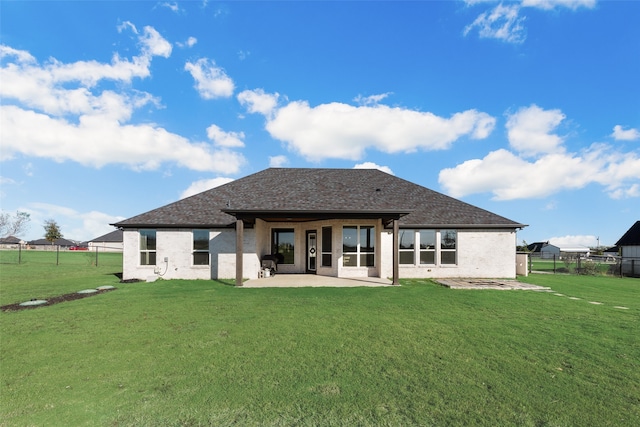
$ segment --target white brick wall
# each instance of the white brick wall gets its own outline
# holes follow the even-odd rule
[[[380,221],[326,221],[295,223],[269,223],[258,220],[254,228],[244,228],[243,278],[256,279],[261,266],[260,257],[270,253],[271,228],[293,228],[295,232],[295,265],[279,265],[279,273],[304,273],[306,265],[306,230],[316,230],[320,239],[322,226],[332,226],[332,267],[321,267],[319,255],[317,274],[344,277],[364,277],[369,276],[392,277],[392,234],[390,230],[384,230]],[[235,275],[235,229],[218,229],[210,231],[210,266],[192,266],[192,229],[157,229],[157,266],[139,266],[139,235],[137,230],[124,230],[123,279],[148,279],[161,277],[165,279],[233,279]],[[400,265],[400,278],[441,278],[448,277],[493,278],[512,278],[516,276],[516,232],[511,230],[462,230],[457,232],[457,265],[412,266]],[[376,268],[354,268],[342,266],[342,225],[375,225],[378,232],[376,244]]]
[[[452,278],[456,277],[463,278],[516,278],[516,232],[511,230],[477,230],[457,229],[457,265],[420,265],[416,266],[404,265],[399,266],[399,278]],[[383,240],[384,256],[389,262],[383,265],[382,277],[392,277],[391,251],[392,247],[392,233],[383,232],[382,236]]]

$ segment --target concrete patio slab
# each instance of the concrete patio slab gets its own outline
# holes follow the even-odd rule
[[[340,278],[323,276],[311,274],[276,274],[275,276],[264,278],[254,279],[243,282],[243,288],[277,288],[300,287],[370,287],[393,286],[391,281],[387,279],[374,277],[358,278]]]
[[[451,289],[455,289],[498,290],[524,290],[545,291],[549,291],[551,288],[520,282],[515,280],[503,279],[436,279],[436,282]]]

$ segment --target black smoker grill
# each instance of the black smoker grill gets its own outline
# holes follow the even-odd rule
[[[261,259],[261,268],[264,270],[269,270],[271,276],[275,275],[277,268],[278,263],[283,261],[284,258],[282,254],[276,253],[278,254],[272,254],[264,255]]]

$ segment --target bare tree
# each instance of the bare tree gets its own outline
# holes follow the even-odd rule
[[[51,219],[45,221],[44,225],[45,233],[45,239],[51,242],[52,246],[54,244],[55,240],[64,237],[56,221]]]
[[[30,219],[30,214],[26,212],[17,211],[15,215],[13,216],[6,212],[0,212],[0,236],[4,237],[11,236],[17,236],[24,233],[28,228]]]

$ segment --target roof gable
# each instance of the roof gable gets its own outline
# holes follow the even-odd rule
[[[119,243],[123,242],[123,231],[121,230],[115,230],[106,234],[91,240],[88,242],[106,242]]]
[[[634,225],[616,242],[616,246],[631,246],[640,245],[640,221],[636,221]]]
[[[524,225],[405,180],[375,169],[274,168],[270,168],[114,224],[119,227],[228,226],[235,222],[234,212],[269,212],[288,213],[293,216],[311,213],[321,213],[337,215],[349,213],[369,214],[394,213],[401,217],[400,225],[406,227],[469,227],[473,226],[518,228]]]

